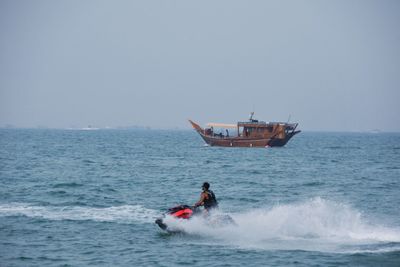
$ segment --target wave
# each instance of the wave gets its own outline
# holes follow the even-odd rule
[[[103,208],[86,207],[76,206],[64,206],[60,207],[54,206],[37,206],[24,203],[12,203],[8,204],[0,204],[0,216],[22,216],[52,220],[78,220],[76,221],[87,220],[106,222],[130,223],[134,222],[145,223],[154,222],[154,220],[159,214],[157,211],[145,208],[139,205],[125,205]]]
[[[360,213],[347,205],[319,198],[315,198],[301,203],[278,205],[268,209],[258,209],[243,213],[234,213],[230,215],[236,223],[235,227],[231,225],[225,227],[213,228],[208,226],[204,219],[196,219],[185,221],[167,218],[173,226],[190,234],[200,235],[219,242],[245,248],[250,248],[274,250],[299,250],[344,253],[377,253],[395,251],[400,251],[400,229],[370,224]]]
[[[204,217],[196,217],[190,220],[181,220],[166,216],[165,220],[170,227],[180,230],[190,235],[198,236],[199,238],[190,238],[190,242],[205,242],[214,245],[221,245],[244,249],[281,250],[295,250],[358,254],[359,253],[383,253],[400,251],[400,228],[384,226],[370,223],[361,213],[348,205],[319,198],[315,198],[300,203],[282,204],[267,208],[253,209],[247,212],[233,213],[229,214],[236,224],[211,226]],[[0,204],[0,216],[22,216],[52,220],[74,220],[78,221],[87,220],[103,222],[130,223],[150,223],[157,227],[154,223],[155,219],[160,216],[160,212],[152,209],[148,209],[140,205],[125,205],[102,208],[76,206],[41,206],[24,203],[12,203],[8,204]]]
[[[84,186],[83,184],[74,182],[68,182],[66,183],[58,183],[54,185],[53,184],[53,188],[61,188],[72,187],[72,188]]]

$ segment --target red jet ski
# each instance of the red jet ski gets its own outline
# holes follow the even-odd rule
[[[180,205],[175,207],[169,208],[166,214],[176,218],[183,219],[190,219],[192,216],[201,212],[198,208],[194,208],[193,206],[184,205]],[[155,222],[162,230],[166,230],[167,232],[168,228],[167,225],[164,223],[163,218],[157,218]]]
[[[178,219],[184,219],[188,220],[197,215],[203,213],[200,209],[196,207],[185,205],[180,205],[172,208],[169,208],[166,214]],[[215,227],[219,227],[225,225],[237,225],[234,221],[229,215],[225,214],[211,214],[212,215],[207,215],[207,221],[209,225]],[[168,229],[168,225],[164,221],[165,214],[164,217],[156,219],[155,223],[163,230],[170,232],[179,232],[179,231]]]

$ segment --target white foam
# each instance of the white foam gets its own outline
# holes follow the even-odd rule
[[[396,251],[400,251],[400,228],[369,223],[367,219],[358,211],[347,205],[319,198],[315,198],[304,202],[281,205],[267,208],[255,209],[248,212],[229,214],[237,224],[224,226],[211,226],[206,219],[200,216],[189,220],[176,219],[168,216],[164,219],[171,230],[177,230],[202,237],[197,240],[215,245],[221,244],[245,249],[280,250],[300,250],[342,253],[378,253]],[[160,216],[160,212],[137,205],[127,205],[104,208],[73,206],[40,206],[23,203],[11,203],[7,204],[0,204],[0,216],[23,216],[53,220],[88,220],[106,222],[129,223],[153,223],[156,218]]]
[[[318,198],[299,203],[280,205],[267,209],[258,209],[243,213],[230,214],[236,223],[236,226],[229,225],[225,227],[209,227],[203,218],[197,218],[189,221],[166,218],[167,224],[178,230],[182,230],[190,234],[201,235],[219,242],[245,248],[255,248],[273,250],[305,250],[344,253],[352,253],[356,251],[399,251],[400,247],[400,229],[370,224],[360,213],[347,205]],[[381,248],[382,244],[392,243],[399,243],[393,246]]]
[[[12,203],[8,204],[4,204],[0,205],[0,216],[14,216],[23,215],[29,217],[35,217],[53,220],[89,220],[107,222],[116,222],[125,223],[138,222],[145,223],[154,222],[154,219],[160,214],[154,210],[147,209],[139,205],[127,205],[104,208],[85,207],[75,206],[66,206],[62,207],[54,206],[37,206],[24,203]]]

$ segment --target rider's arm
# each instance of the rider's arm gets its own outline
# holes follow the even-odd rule
[[[201,206],[202,206],[205,199],[205,195],[207,195],[205,193],[201,193],[200,200],[197,202],[196,202],[194,206],[196,207]]]

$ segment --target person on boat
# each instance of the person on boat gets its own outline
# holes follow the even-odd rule
[[[218,208],[218,203],[214,193],[208,188],[210,188],[210,184],[208,182],[204,182],[202,186],[202,193],[201,193],[199,201],[195,203],[194,207],[204,206],[204,208],[207,214],[211,209]]]

